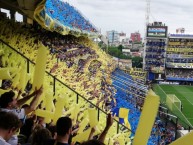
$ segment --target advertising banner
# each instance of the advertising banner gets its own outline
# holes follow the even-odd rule
[[[193,81],[193,78],[180,78],[170,77],[165,78],[170,81]]]
[[[167,48],[167,52],[193,52],[193,48],[169,48],[171,47]]]
[[[168,44],[169,46],[173,46],[178,47],[176,46],[180,47],[184,47],[182,46],[187,47],[188,46],[189,47],[193,46],[193,39],[187,38],[169,38]]]
[[[166,50],[167,54],[166,55],[167,58],[192,58],[193,52],[193,39],[189,37],[183,37],[183,35],[178,35],[182,37],[181,38],[173,37],[168,39],[168,46]],[[192,64],[186,63],[188,64],[182,64],[184,63],[180,64],[175,64],[176,63],[172,64],[166,64],[167,67],[174,68],[192,68]],[[188,62],[187,60],[186,62]]]
[[[179,82],[175,82],[165,81],[160,81],[157,83],[162,84],[175,85],[179,85]]]
[[[166,38],[167,36],[167,26],[148,26],[147,29],[147,37],[161,37]]]
[[[193,69],[193,63],[173,63],[167,62],[166,65],[167,68],[182,68],[189,69]]]
[[[165,68],[161,66],[159,67],[153,67],[152,65],[151,70],[151,72],[156,73],[164,73],[165,69]]]
[[[182,54],[169,54],[165,55],[167,56],[167,58],[173,59],[176,58],[174,59],[179,58],[193,58],[193,55],[189,55],[186,53]]]

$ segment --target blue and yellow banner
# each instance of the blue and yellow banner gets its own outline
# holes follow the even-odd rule
[[[129,109],[125,108],[115,108],[113,111],[113,115],[117,117],[118,117],[119,121],[119,123],[124,124],[127,128],[131,129],[131,128],[130,124],[128,120],[129,114]]]

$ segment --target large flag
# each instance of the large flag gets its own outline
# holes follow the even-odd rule
[[[113,112],[113,116],[116,116],[119,120],[120,123],[123,124],[130,129],[131,129],[130,123],[129,123],[128,119],[129,113],[129,109],[125,108],[116,108],[111,112]]]

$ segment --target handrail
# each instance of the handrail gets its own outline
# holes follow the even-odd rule
[[[112,84],[115,86],[124,91],[126,91],[126,92],[135,96],[139,96],[137,97],[145,99],[145,97],[143,97],[140,95],[134,93],[130,91],[124,89],[120,87],[115,84]],[[118,81],[116,82],[118,83],[125,86],[125,85]],[[145,93],[145,95],[146,95],[146,94]]]
[[[94,104],[90,101],[88,100],[77,92],[64,83],[53,75],[47,71],[44,71],[55,80],[56,80],[69,89],[75,93],[87,102],[89,103],[97,109],[98,109],[99,112],[101,111],[102,112],[107,115],[108,115],[106,112]],[[5,42],[1,39],[0,40],[0,41],[9,47],[14,51],[16,52],[24,58],[29,62],[35,65],[36,64],[20,52],[19,51],[15,49],[11,46]],[[114,121],[118,122],[116,123],[122,125],[123,127],[128,129],[128,131],[132,132],[130,133],[134,133],[134,132],[123,124],[120,124],[118,120],[114,119]],[[98,114],[98,119],[99,117],[99,113]],[[119,129],[119,127],[116,128]],[[118,129],[117,132],[118,134]]]
[[[130,86],[133,86],[133,83],[130,83],[123,80],[119,78],[114,75],[112,75],[112,79],[113,78],[117,80]],[[144,88],[140,87],[137,87],[141,90],[147,92],[148,90]]]
[[[139,95],[137,95],[126,90],[114,84],[114,86],[115,86],[125,92],[133,95],[137,96],[142,99],[145,99],[147,97],[143,97]]]
[[[121,77],[123,77],[136,83],[137,84],[139,84],[144,87],[147,85],[144,85],[137,81],[135,81],[131,79],[124,76]],[[119,74],[118,74],[119,76],[121,75]]]
[[[124,76],[121,76],[131,81],[133,81],[133,82],[142,86],[142,84],[139,82],[133,80]],[[112,77],[116,77],[117,78],[113,73],[112,76]],[[146,85],[143,85],[143,86],[145,89]],[[106,72],[103,73],[108,74]],[[121,75],[119,74],[118,74],[119,76]],[[120,79],[119,77],[118,79]],[[147,90],[146,89],[146,91],[147,91]]]

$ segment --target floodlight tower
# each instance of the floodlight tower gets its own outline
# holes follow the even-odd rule
[[[145,29],[144,38],[144,46],[143,61],[143,70],[145,70],[145,64],[146,60],[145,62],[146,50],[146,45],[147,39],[146,41],[147,31],[147,26],[149,25],[150,13],[150,6],[151,0],[146,0],[146,6],[145,21],[145,27],[144,31]]]
[[[146,27],[149,23],[150,11],[150,4],[151,0],[146,0]]]

